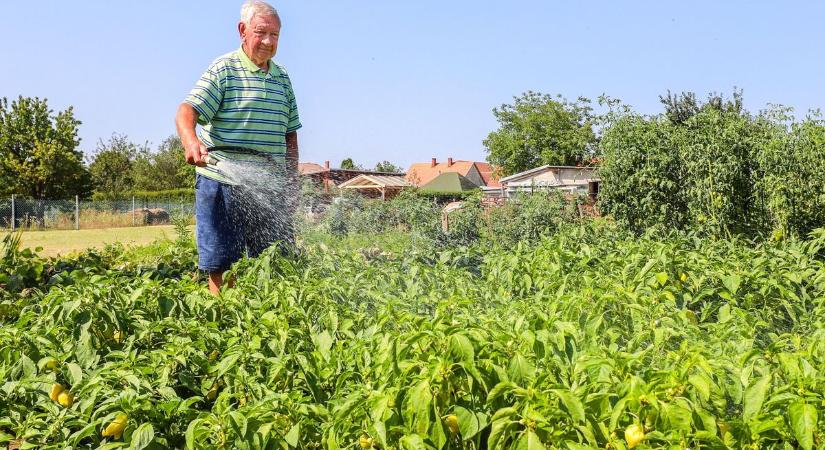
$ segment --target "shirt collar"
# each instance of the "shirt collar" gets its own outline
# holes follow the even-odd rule
[[[274,76],[275,66],[274,62],[271,60],[268,61],[268,71],[266,71],[257,66],[246,54],[241,46],[237,51],[239,57],[243,65],[251,72],[264,72],[270,75]]]

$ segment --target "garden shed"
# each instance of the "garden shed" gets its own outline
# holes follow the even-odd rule
[[[379,197],[383,200],[393,197],[404,188],[412,187],[412,184],[407,181],[403,176],[385,175],[373,175],[361,174],[340,184],[338,187],[344,189],[356,190],[369,197]]]

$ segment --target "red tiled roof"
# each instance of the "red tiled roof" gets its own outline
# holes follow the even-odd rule
[[[410,182],[418,186],[422,186],[435,178],[442,173],[455,172],[463,176],[467,176],[474,164],[486,186],[499,187],[498,178],[494,175],[494,170],[491,165],[485,162],[478,162],[462,160],[454,160],[452,165],[448,166],[447,162],[438,163],[434,166],[430,163],[413,163],[407,171],[406,179]]]
[[[491,187],[500,187],[499,176],[495,173],[495,169],[489,163],[483,162],[476,162],[475,164],[486,186]]]
[[[326,170],[323,166],[315,163],[299,163],[298,165],[299,173],[303,175],[313,173],[322,172]]]

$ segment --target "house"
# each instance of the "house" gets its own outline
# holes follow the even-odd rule
[[[587,194],[594,198],[597,194],[600,181],[596,167],[582,167],[545,165],[499,179],[502,186],[498,189],[484,189],[485,195],[509,198],[521,192],[532,192],[551,189],[572,193]]]
[[[309,162],[310,163],[299,163],[298,166],[299,173],[302,175],[307,175],[324,171],[328,169],[328,164],[325,170],[325,167],[318,164]]]
[[[330,168],[330,161],[325,161],[323,166],[313,163],[299,163],[299,171],[302,177],[308,178],[314,181],[322,188],[324,193],[329,194],[333,188],[338,186],[342,183],[362,175],[387,176],[402,176],[405,174],[386,172],[378,172],[366,170],[356,170],[350,169]]]
[[[480,187],[468,178],[456,172],[446,172],[439,175],[420,187],[420,191],[427,192],[445,194],[454,194],[458,195],[478,189]]]
[[[481,162],[461,160],[455,160],[451,157],[445,162],[439,163],[436,158],[432,158],[429,163],[415,163],[411,165],[406,174],[406,179],[415,186],[422,187],[443,173],[456,173],[467,179],[476,186],[483,186],[500,187],[498,180],[491,165],[485,162]]]

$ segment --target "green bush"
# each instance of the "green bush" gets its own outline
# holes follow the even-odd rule
[[[505,246],[512,246],[522,241],[529,242],[535,242],[543,236],[550,235],[556,231],[564,224],[578,221],[577,198],[568,196],[558,191],[531,193],[523,194],[509,201],[500,207],[490,209],[487,218],[488,239]]]
[[[91,199],[96,201],[113,200],[131,200],[133,197],[137,200],[177,200],[194,201],[195,195],[194,188],[181,188],[177,189],[154,191],[134,191],[116,194],[111,194],[96,192],[92,195]]]
[[[615,117],[605,129],[601,142],[604,160],[601,169],[600,205],[602,212],[612,215],[619,223],[638,233],[650,228],[685,230],[697,230],[708,236],[729,237],[733,235],[782,237],[786,234],[804,236],[825,223],[825,175],[814,162],[825,160],[825,125],[817,115],[796,123],[781,109],[764,112],[756,116],[737,110],[708,107],[676,124],[664,116],[647,117],[632,113]]]

